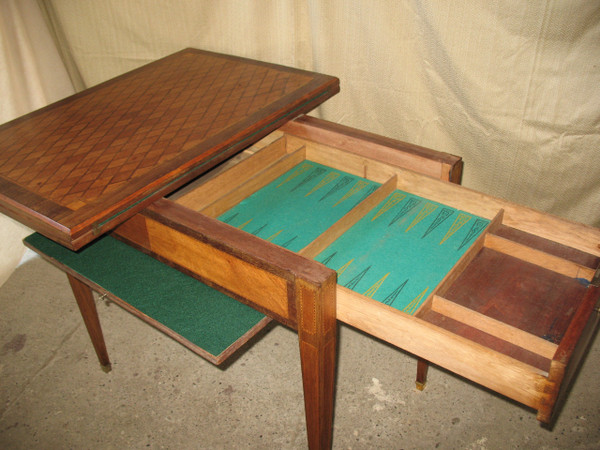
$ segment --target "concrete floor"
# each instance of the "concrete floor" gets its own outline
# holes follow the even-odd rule
[[[274,326],[224,370],[210,364],[115,305],[98,299],[98,308],[114,370],[105,374],[100,368],[64,274],[37,257],[21,266],[0,290],[0,448],[29,449],[81,449],[165,448],[176,449],[224,448],[261,448],[294,449],[306,447],[302,392],[296,334],[281,326]],[[333,448],[339,449],[392,448],[504,449],[509,448],[600,448],[600,388],[597,375],[600,369],[600,341],[596,339],[552,432],[539,426],[532,411],[438,368],[430,369],[428,386],[422,393],[414,388],[415,358],[343,325],[340,329],[339,361]]]

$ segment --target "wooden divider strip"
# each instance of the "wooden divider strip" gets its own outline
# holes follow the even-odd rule
[[[199,211],[219,199],[235,186],[245,182],[275,162],[280,158],[286,155],[286,144],[284,136],[269,144],[242,160],[231,166],[226,168],[215,176],[213,175],[215,171],[219,171],[220,167],[216,168],[207,175],[211,177],[205,181],[194,189],[176,198],[176,202],[193,210]]]
[[[445,293],[477,255],[484,245],[486,235],[495,229],[501,224],[503,216],[503,210],[500,210],[466,252],[460,258],[449,272],[445,276],[435,288],[431,292],[425,301],[421,305],[414,315],[421,316],[431,308],[431,303],[433,296],[437,294],[442,295]]]
[[[374,192],[347,213],[323,233],[304,248],[297,253],[309,258],[314,258],[367,214],[376,206],[395,190],[398,179],[394,176],[382,185]]]
[[[539,355],[549,359],[553,358],[558,346],[555,344],[517,328],[446,299],[437,295],[433,297],[432,306],[432,310],[452,319],[456,320],[479,330],[506,341]]]
[[[351,174],[357,176],[363,177],[381,183],[385,183],[389,178],[393,177],[396,173],[393,167],[382,162],[370,159],[314,142],[308,141],[304,141],[307,154],[307,159]],[[297,146],[302,141],[297,138],[288,137],[290,142],[295,142]]]
[[[574,278],[582,278],[591,281],[594,275],[594,270],[584,266],[530,247],[493,234],[487,234],[485,241],[485,246],[491,249],[514,257],[566,276]]]
[[[231,190],[220,198],[204,208],[200,212],[210,217],[217,217],[234,206],[241,201],[262,188],[293,167],[306,159],[304,148],[301,148],[281,158],[275,163],[256,174],[245,182],[237,185],[235,189]]]
[[[375,134],[308,116],[302,116],[292,121],[288,122],[279,129],[286,133],[300,138],[317,142],[350,152],[359,156],[365,156],[371,159],[384,161],[388,164],[411,169],[436,178],[445,177],[446,181],[451,176],[449,168],[462,165],[459,157]]]

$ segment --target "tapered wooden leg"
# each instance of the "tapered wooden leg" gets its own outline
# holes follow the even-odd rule
[[[68,278],[81,313],[82,317],[103,370],[107,371],[111,371],[111,366],[104,340],[92,291],[88,286],[71,275],[67,274]]]
[[[298,329],[304,393],[306,419],[309,449],[329,449],[332,445],[336,342],[335,291],[335,277],[320,287],[299,281],[296,287],[296,293],[298,313]]]
[[[421,358],[418,358],[417,363],[416,389],[423,391],[426,384],[428,368],[429,368],[429,362]]]

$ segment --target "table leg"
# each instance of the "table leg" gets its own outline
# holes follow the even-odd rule
[[[306,420],[309,449],[330,449],[332,444],[335,370],[337,325],[335,315],[335,280],[327,282],[324,286],[317,286],[302,282],[297,282],[296,293],[298,313],[298,330],[303,382]]]
[[[68,279],[82,316],[84,322],[90,337],[100,363],[103,369],[107,372],[111,370],[111,366],[104,340],[92,291],[90,287],[73,276],[67,273]]]
[[[418,358],[417,363],[417,369],[416,386],[418,390],[424,390],[427,378],[427,374],[429,366],[429,362],[421,358]]]

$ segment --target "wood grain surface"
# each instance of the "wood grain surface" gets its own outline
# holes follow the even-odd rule
[[[76,249],[123,221],[144,207],[252,143],[295,116],[308,111],[339,91],[337,78],[265,63],[192,49],[186,49],[0,126],[0,210],[64,245]]]

